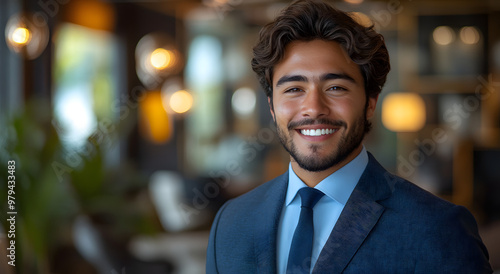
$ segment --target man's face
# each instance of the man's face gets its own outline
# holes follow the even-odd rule
[[[280,140],[286,149],[301,168],[308,171],[322,171],[332,168],[336,170],[355,157],[361,150],[367,119],[373,116],[377,98],[366,99],[363,78],[358,65],[353,62],[337,42],[318,40],[312,41],[295,41],[287,45],[282,61],[275,66],[273,78],[273,104],[271,108],[271,113],[276,123]]]

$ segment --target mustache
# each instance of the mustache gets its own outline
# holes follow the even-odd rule
[[[330,125],[336,127],[345,127],[346,129],[347,125],[346,122],[342,120],[334,120],[323,118],[319,118],[321,119],[305,119],[297,121],[293,121],[288,124],[288,127],[287,125],[288,130],[292,130],[298,127],[309,125],[314,125],[321,124]]]

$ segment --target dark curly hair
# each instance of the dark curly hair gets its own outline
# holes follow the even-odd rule
[[[366,97],[376,97],[381,91],[390,70],[389,55],[382,36],[371,27],[364,27],[351,18],[348,14],[335,8],[324,2],[313,0],[299,0],[290,5],[272,22],[268,24],[261,30],[259,40],[253,50],[252,68],[256,73],[267,96],[272,99],[272,80],[274,66],[282,60],[286,46],[293,41],[309,41],[317,39],[337,42],[342,46],[353,61],[360,66],[361,73],[364,79]]]

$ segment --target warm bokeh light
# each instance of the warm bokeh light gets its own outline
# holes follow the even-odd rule
[[[433,32],[433,38],[436,43],[443,46],[451,44],[454,40],[455,39],[455,35],[453,29],[447,26],[438,26]]]
[[[177,113],[171,109],[170,105],[170,101],[171,95],[178,91],[183,90],[184,85],[182,79],[178,77],[171,77],[164,82],[161,88],[163,104],[165,109],[166,109],[169,114],[174,114]]]
[[[27,59],[31,60],[37,58],[45,50],[48,43],[49,35],[49,31],[47,23],[43,17],[37,17],[31,13],[18,13],[20,14],[15,14],[10,17],[5,26],[5,39],[9,49]]]
[[[64,11],[64,19],[69,22],[90,28],[100,30],[111,31],[114,29],[115,21],[115,10],[112,4],[107,1],[95,0],[70,0],[66,5]]]
[[[478,43],[480,39],[480,35],[478,29],[472,26],[467,26],[462,28],[461,29],[459,35],[460,35],[460,39],[461,39],[463,43],[471,45],[473,44],[477,44]]]
[[[137,44],[135,51],[136,64],[136,74],[147,89],[154,90],[161,88],[161,85],[170,77],[176,74],[182,69],[183,63],[183,59],[172,38],[162,32],[157,32],[153,33],[150,33],[142,37]]]
[[[152,66],[159,70],[164,69],[170,66],[172,59],[174,56],[171,51],[162,48],[158,48],[151,53],[150,61],[151,61]]]
[[[382,121],[385,127],[390,130],[396,132],[414,132],[422,129],[425,124],[426,116],[425,104],[422,98],[418,94],[412,93],[393,93],[386,96],[383,102],[382,109]]]
[[[19,28],[16,28],[10,37],[9,37],[12,42],[22,45],[27,44],[30,40],[31,35],[29,30],[27,28],[21,27],[17,27]]]
[[[179,113],[184,113],[190,110],[193,104],[193,99],[192,95],[188,92],[184,90],[179,90],[171,95],[170,98],[169,103],[170,107],[174,112]]]
[[[373,21],[370,18],[370,17],[365,14],[361,12],[354,12],[350,13],[350,15],[356,22],[365,27],[369,27],[373,25]]]
[[[172,134],[171,124],[167,113],[163,106],[161,92],[159,91],[151,91],[146,93],[145,97],[140,103],[141,127],[141,133],[147,138],[154,143],[163,143],[169,140]]]
[[[247,116],[253,113],[255,109],[256,103],[256,94],[254,90],[250,88],[246,87],[238,88],[234,93],[232,97],[232,107],[235,113],[242,116]]]
[[[353,4],[357,5],[363,3],[364,0],[344,0],[346,3]]]

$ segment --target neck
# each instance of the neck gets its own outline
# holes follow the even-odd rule
[[[362,149],[362,145],[352,151],[352,153],[342,161],[325,170],[316,172],[306,170],[300,167],[296,161],[291,157],[291,164],[293,170],[296,174],[306,185],[310,187],[314,187],[323,180],[327,177],[343,167],[357,157],[361,153]]]

